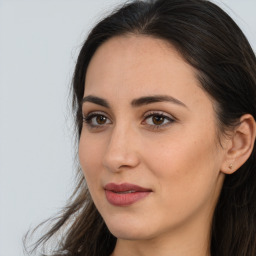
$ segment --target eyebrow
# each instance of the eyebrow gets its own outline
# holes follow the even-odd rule
[[[167,95],[152,95],[154,96],[149,96],[141,97],[137,99],[132,100],[131,105],[134,107],[139,107],[143,105],[146,105],[159,102],[170,102],[187,108],[187,107],[184,103],[177,99],[171,96]],[[82,101],[82,103],[86,102],[90,102],[107,108],[110,108],[110,104],[104,99],[96,96],[91,95],[85,96]]]
[[[171,96],[167,95],[155,95],[153,96],[149,96],[143,97],[136,99],[132,100],[131,105],[135,107],[139,107],[140,106],[149,104],[153,103],[162,102],[170,102],[187,108],[187,107],[184,103],[177,99]]]
[[[85,102],[90,102],[104,107],[109,108],[110,108],[110,106],[108,102],[104,99],[94,96],[90,95],[87,96],[82,99],[82,105]]]

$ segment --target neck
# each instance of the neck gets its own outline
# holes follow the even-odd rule
[[[199,244],[197,243],[193,244],[187,241],[182,241],[184,242],[179,244],[175,241],[171,242],[168,238],[168,244],[165,240],[159,241],[151,239],[144,241],[131,241],[119,239],[118,238],[114,253],[110,256],[156,256],[154,255],[163,256],[210,256],[210,251],[208,246],[204,244]]]

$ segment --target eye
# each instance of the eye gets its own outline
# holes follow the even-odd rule
[[[92,128],[96,128],[104,126],[111,123],[110,119],[105,115],[102,113],[92,112],[94,113],[89,113],[88,115],[83,117],[83,121],[90,127]]]
[[[142,124],[145,124],[153,128],[162,128],[169,125],[175,121],[173,117],[167,114],[165,114],[161,112],[150,112],[152,113],[147,113],[144,117]]]

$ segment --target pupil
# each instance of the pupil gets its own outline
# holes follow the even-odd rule
[[[106,117],[102,116],[98,116],[97,119],[97,123],[100,124],[104,124],[106,121]]]
[[[164,119],[163,117],[159,116],[154,116],[153,119],[153,123],[157,125],[159,125],[163,123]]]

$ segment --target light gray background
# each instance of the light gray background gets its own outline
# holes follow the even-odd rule
[[[43,220],[53,215],[65,202],[72,189],[74,173],[73,159],[74,151],[72,141],[72,127],[69,109],[67,105],[69,88],[75,61],[82,42],[88,31],[97,20],[110,10],[112,6],[123,1],[111,0],[0,0],[0,256],[16,256],[23,255],[21,239],[26,231]],[[225,0],[216,2],[230,13],[246,34],[252,46],[256,51],[256,0]]]

